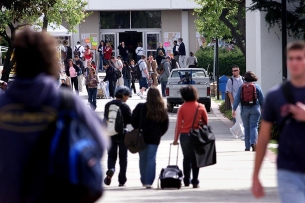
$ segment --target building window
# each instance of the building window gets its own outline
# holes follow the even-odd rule
[[[130,11],[120,11],[116,12],[110,11],[111,12],[105,11],[107,12],[102,11],[104,12],[100,12],[100,29],[123,29],[130,28]]]
[[[131,28],[161,28],[161,11],[132,11],[131,14]]]

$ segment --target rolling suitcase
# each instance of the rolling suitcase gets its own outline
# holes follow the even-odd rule
[[[170,165],[170,161],[172,144],[170,144],[169,158],[169,162],[167,167],[162,169],[160,175],[159,179],[160,181],[160,185],[161,189],[170,188],[175,188],[180,189],[182,184],[183,174],[183,173],[179,168],[177,164],[178,164],[179,145],[178,144],[177,152],[176,165]]]

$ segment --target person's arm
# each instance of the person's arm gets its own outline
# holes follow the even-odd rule
[[[133,110],[131,118],[131,124],[134,129],[137,129],[139,126],[139,121],[140,123],[139,119],[140,115],[139,117],[139,109],[141,104],[138,104],[134,110]]]
[[[202,121],[205,122],[203,123],[207,125],[208,123],[208,115],[204,105],[202,105],[204,109],[202,112]]]
[[[234,116],[235,118],[235,114],[236,110],[240,103],[240,97],[242,86],[238,89],[238,90],[236,95],[234,99],[233,109],[232,107],[233,110],[232,113],[233,118]]]
[[[260,198],[264,196],[265,195],[264,190],[260,182],[259,178],[259,174],[260,170],[264,157],[266,153],[267,146],[270,140],[271,131],[272,129],[273,123],[262,120],[260,128],[256,150],[255,160],[254,169],[252,181],[252,193],[256,198]]]
[[[124,125],[126,126],[127,124],[131,124],[131,119],[132,115],[130,107],[127,105],[125,104],[121,107],[123,107],[122,109],[122,113],[124,120]]]
[[[177,115],[177,119],[176,123],[175,132],[174,140],[173,144],[176,145],[178,144],[179,134],[180,136],[180,131],[182,123],[182,114],[183,106],[179,108]]]
[[[264,99],[264,95],[261,88],[259,86],[258,89],[258,98],[260,106],[263,107],[265,98]]]
[[[226,93],[227,93],[230,100],[231,105],[232,107],[234,103],[234,99],[232,94],[233,88],[232,81],[230,78],[227,82],[226,87]]]
[[[162,134],[162,136],[167,132],[169,125],[169,121],[168,114],[166,120],[162,122],[160,126]]]

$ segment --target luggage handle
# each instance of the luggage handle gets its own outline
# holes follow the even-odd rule
[[[170,144],[169,156],[169,160],[168,165],[170,165],[171,154],[171,150],[173,143]],[[179,143],[177,146],[177,154],[176,161],[176,165],[178,165],[178,161],[179,149]]]

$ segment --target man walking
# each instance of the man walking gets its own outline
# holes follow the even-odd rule
[[[152,55],[150,55],[146,63],[147,67],[150,77],[151,78],[153,82],[152,81],[152,86],[158,86],[157,75],[157,66],[158,66],[156,61],[154,59]]]
[[[83,86],[83,80],[85,72],[85,69],[82,61],[80,60],[78,55],[75,55],[74,60],[75,58],[75,64],[79,67],[81,71],[79,72],[77,78],[78,76],[78,87],[80,92],[82,92]]]
[[[165,97],[166,97],[166,87],[168,79],[170,72],[170,65],[171,67],[170,63],[171,59],[170,56],[167,56],[165,60],[164,58],[161,63],[163,64],[163,71],[162,69],[160,74],[161,84],[161,88],[162,96]]]
[[[173,51],[174,59],[177,61],[179,61],[179,47],[177,43],[177,40],[175,40],[174,43]]]
[[[124,81],[122,72],[123,66],[123,64],[121,60],[121,56],[118,56],[116,60],[114,56],[111,57],[111,62],[114,68],[118,69],[121,73],[121,77],[116,79],[118,80],[117,81],[116,86],[124,86]]]
[[[290,77],[291,80],[282,85],[274,88],[270,91],[266,98],[262,119],[258,140],[252,186],[252,192],[255,197],[259,198],[264,196],[264,190],[259,179],[259,173],[271,135],[272,128],[275,120],[280,130],[277,163],[277,171],[279,195],[282,203],[305,203],[305,197],[305,139],[304,135],[305,129],[305,107],[304,103],[305,99],[305,42],[295,42],[289,44],[287,48],[287,66]]]
[[[236,65],[235,64],[232,68],[232,74],[233,74],[232,78],[227,81],[226,88],[226,94],[227,92],[231,103],[231,106],[233,106],[236,95],[238,90],[243,83],[244,82],[242,76],[240,76],[240,70],[238,66]],[[231,130],[230,131],[235,138],[239,138],[243,139],[244,137],[244,130],[243,123],[241,117],[241,109],[240,105],[239,105],[236,110],[236,118],[235,116],[236,121],[233,127],[229,129]]]
[[[140,92],[137,94],[142,100],[144,97],[144,92],[147,88],[148,90],[148,82],[149,76],[146,63],[146,57],[147,56],[143,55],[141,56],[141,60],[138,62],[140,70],[141,70],[142,77],[139,81],[140,88]]]
[[[121,42],[119,46],[118,45],[119,54],[121,57],[123,62],[128,62],[128,48],[125,44],[124,42]]]
[[[185,60],[186,54],[185,45],[182,38],[180,38],[178,39],[179,43],[179,49],[178,47],[179,56],[179,60],[180,66],[181,68],[185,68],[186,67],[185,64]]]

